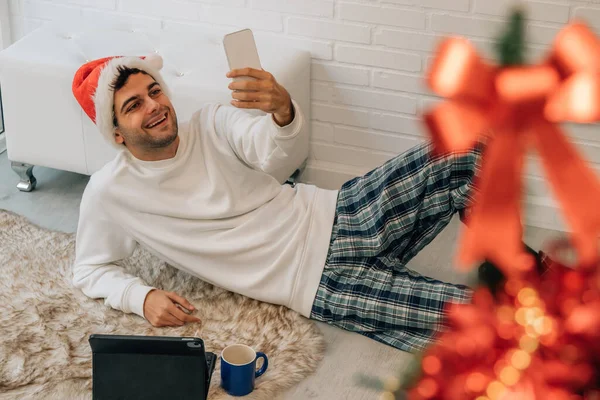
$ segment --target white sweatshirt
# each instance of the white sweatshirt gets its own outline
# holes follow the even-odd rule
[[[76,244],[76,257],[73,269],[73,283],[90,298],[105,298],[105,304],[128,313],[132,312],[142,316],[145,297],[152,288],[139,278],[128,274],[113,262],[131,256],[137,243],[170,264],[215,285],[260,301],[286,306],[309,318],[328,252],[338,192],[304,184],[282,185],[269,174],[290,162],[286,156],[298,150],[295,146],[305,120],[296,102],[294,121],[285,127],[276,126],[271,115],[254,116],[233,107],[210,105],[196,112],[190,121],[179,126],[180,143],[175,158],[158,161],[137,160],[128,150],[123,150],[110,162],[92,176],[82,197]]]

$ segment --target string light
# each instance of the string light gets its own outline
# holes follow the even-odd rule
[[[465,382],[466,389],[473,393],[477,393],[481,392],[485,389],[486,385],[486,376],[479,372],[470,373]]]
[[[519,345],[520,349],[528,353],[532,353],[536,351],[539,345],[539,340],[538,342],[537,338],[526,335],[524,335],[520,338],[519,343]]]
[[[506,388],[501,382],[497,381],[494,381],[489,384],[487,388],[486,393],[490,400],[498,400],[502,394],[503,394],[506,389]]]
[[[507,386],[512,386],[516,384],[519,380],[521,375],[519,371],[515,368],[511,366],[507,367],[505,367],[501,372],[499,377],[501,382]]]
[[[395,392],[399,390],[401,386],[401,383],[399,379],[395,377],[391,376],[390,376],[383,381],[384,386],[384,390],[390,392]]]
[[[422,364],[423,371],[430,375],[435,375],[440,372],[442,366],[440,361],[438,357],[432,356],[428,356],[423,359]]]
[[[438,390],[438,385],[436,381],[430,378],[426,378],[420,382],[419,386],[417,390],[419,394],[423,397],[427,399],[434,397]]]
[[[533,306],[535,303],[537,299],[537,292],[533,289],[529,287],[525,287],[518,292],[517,298],[522,305],[527,306]]]
[[[379,400],[395,400],[395,395],[391,392],[384,392],[380,395]]]

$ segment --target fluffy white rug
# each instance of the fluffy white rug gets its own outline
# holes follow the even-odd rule
[[[272,399],[313,372],[323,357],[325,342],[318,328],[309,320],[286,308],[258,302],[207,284],[162,262],[145,250],[138,248],[133,256],[121,263],[127,270],[139,276],[148,283],[162,289],[175,291],[193,303],[203,323],[174,328],[155,328],[137,315],[123,313],[105,306],[102,299],[92,300],[71,285],[71,267],[74,257],[75,239],[73,234],[49,231],[34,225],[21,216],[0,209],[0,399],[91,399],[91,351],[87,340],[90,333],[183,336],[193,335],[198,329],[198,334],[205,342],[207,350],[219,354],[224,347],[233,343],[245,343],[269,355],[269,371],[257,379],[256,390],[245,398],[255,400]],[[217,363],[210,390],[209,398],[213,400],[229,398],[220,387],[220,364]]]

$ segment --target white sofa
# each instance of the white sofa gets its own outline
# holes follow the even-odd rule
[[[116,151],[105,142],[96,127],[80,108],[71,91],[72,79],[75,72],[86,61],[106,56],[123,55],[144,55],[157,51],[164,59],[162,74],[173,95],[173,101],[179,120],[185,120],[206,102],[230,103],[231,93],[227,86],[230,81],[225,75],[228,68],[222,44],[222,32],[191,35],[109,27],[87,23],[67,26],[49,23],[18,41],[0,53],[0,84],[4,114],[8,157],[14,170],[22,178],[17,187],[23,191],[32,191],[37,183],[32,172],[34,165],[91,175],[114,157]],[[272,73],[281,84],[285,86],[300,106],[310,122],[310,54],[306,51],[272,46],[270,42],[257,40],[257,45],[263,68]],[[293,174],[297,176],[299,171],[282,171],[275,176],[283,183]],[[311,129],[307,122],[304,129]]]

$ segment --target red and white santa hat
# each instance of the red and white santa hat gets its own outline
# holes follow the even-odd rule
[[[115,128],[113,124],[114,91],[111,86],[118,74],[118,67],[123,66],[143,70],[156,80],[165,94],[170,97],[168,89],[159,72],[163,65],[162,57],[156,54],[146,56],[120,56],[103,58],[91,61],[81,66],[75,74],[72,85],[73,94],[85,112],[96,125],[101,133],[110,144],[118,148],[123,148],[116,143],[114,138]]]

